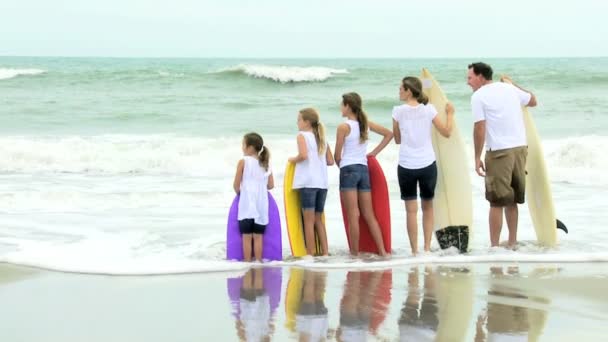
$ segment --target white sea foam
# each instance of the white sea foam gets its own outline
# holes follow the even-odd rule
[[[25,75],[38,75],[46,72],[45,70],[39,69],[22,69],[4,68],[0,68],[0,80],[6,79],[10,79],[18,76]]]
[[[254,264],[224,260],[224,248],[217,248],[215,252],[200,254],[207,248],[212,250],[216,247],[193,242],[182,248],[172,250],[134,245],[133,234],[126,234],[120,238],[112,237],[96,236],[86,240],[65,244],[55,244],[47,242],[20,242],[20,250],[0,255],[0,262],[3,262],[64,272],[117,275],[151,275],[218,272],[239,272],[252,266]],[[448,253],[442,251],[414,257],[402,254],[394,254],[391,258],[384,260],[378,257],[373,258],[353,259],[345,255],[345,251],[337,251],[337,255],[326,258],[305,258],[292,260],[265,262],[266,266],[298,267],[312,269],[349,269],[360,270],[383,269],[407,265],[430,264],[463,265],[478,263],[571,263],[608,262],[608,252],[566,252],[557,250],[529,252],[513,251],[500,248],[476,250],[467,255]]]
[[[583,136],[581,137],[573,137],[562,139],[547,140],[543,142],[544,151],[548,167],[548,171],[553,181],[566,182],[574,184],[597,185],[608,185],[608,158],[605,158],[608,136]]]
[[[241,158],[240,137],[208,138],[165,136],[123,136],[110,135],[87,137],[0,137],[0,261],[63,271],[112,274],[157,274],[240,270],[246,265],[224,261],[226,215],[234,194],[231,186],[237,159]],[[474,209],[474,228],[473,253],[465,256],[441,253],[413,258],[409,257],[403,203],[399,199],[395,165],[399,148],[391,144],[379,157],[389,183],[394,257],[387,261],[351,261],[348,256],[338,197],[338,168],[332,167],[329,172],[329,192],[326,206],[329,243],[333,257],[323,262],[287,261],[280,264],[306,267],[367,268],[390,267],[415,263],[530,262],[583,262],[608,261],[604,246],[608,233],[603,227],[608,217],[608,210],[600,192],[588,192],[587,180],[568,173],[572,169],[591,178],[594,190],[607,168],[598,149],[608,139],[600,136],[548,141],[545,146],[550,175],[581,185],[574,188],[560,179],[553,187],[558,217],[566,222],[571,230],[569,236],[560,231],[560,249],[547,250],[525,243],[518,252],[488,250],[487,205],[483,197],[483,179],[473,175]],[[285,162],[296,150],[294,138],[266,136],[267,144],[271,150],[277,189],[272,190],[282,215],[282,181]],[[534,240],[535,236],[526,206],[521,206],[519,240]],[[576,161],[582,151],[590,151],[591,164],[567,165],[564,158]],[[289,255],[287,234],[283,233],[284,257]]]
[[[98,174],[173,174],[203,176],[221,178],[232,176],[235,163],[241,157],[240,144],[241,137],[208,138],[188,137],[178,137],[166,135],[105,135],[88,137],[76,136],[46,137],[10,136],[0,137],[0,173],[37,173],[44,172]],[[608,146],[608,137],[600,136],[585,136],[581,137],[542,141],[549,174],[553,182],[566,182],[574,184],[583,184],[608,185],[608,159],[603,158],[603,146]],[[274,169],[281,172],[284,164],[293,151],[293,139],[266,137],[266,144],[272,151]],[[396,159],[397,148],[391,145],[380,156],[380,161],[391,168]]]
[[[257,65],[251,64],[241,64],[236,66],[220,70],[220,72],[236,72],[243,73],[251,77],[268,79],[274,81],[282,83],[297,82],[313,82],[324,81],[336,75],[349,73],[346,69],[338,69],[316,66],[305,67],[291,66]]]

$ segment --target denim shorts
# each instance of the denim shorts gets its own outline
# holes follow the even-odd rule
[[[327,194],[327,189],[313,188],[300,188],[299,190],[301,202],[301,206],[303,210],[310,210],[314,209],[316,213],[320,213],[324,212],[324,208]]]
[[[420,189],[420,197],[424,200],[432,200],[434,197],[437,180],[437,171],[436,162],[434,162],[430,165],[420,169],[408,169],[398,166],[398,179],[401,195],[401,199],[406,201],[418,199],[418,186]]]
[[[355,190],[359,192],[371,192],[371,187],[368,168],[366,165],[358,164],[352,164],[344,167],[340,169],[340,190],[343,191]]]

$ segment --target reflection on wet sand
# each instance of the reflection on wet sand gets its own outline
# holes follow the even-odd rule
[[[280,294],[281,270],[268,268],[253,268],[248,270],[244,276],[240,278],[233,278],[228,280],[228,289],[229,295],[233,308],[233,313],[236,319],[235,325],[238,337],[240,341],[270,341],[275,328],[272,316],[280,300]]]
[[[38,270],[31,268],[15,266],[8,264],[0,264],[0,285],[7,284],[25,279],[33,276],[38,274],[39,272]]]
[[[297,332],[299,341],[303,342],[322,341],[329,339],[332,335],[329,329],[328,315],[328,311],[324,301],[327,275],[327,271],[314,271],[299,269],[291,269],[290,273],[290,277],[286,293],[286,327],[293,332]]]
[[[421,266],[415,266],[410,269],[407,280],[407,295],[402,307],[400,316],[398,320],[400,341],[465,341],[472,317],[473,293],[473,282],[470,268]],[[423,269],[423,275],[419,271]]]
[[[376,338],[380,338],[378,334],[379,327],[385,320],[391,299],[392,279],[392,270],[370,272],[369,271],[348,272],[346,278],[343,291],[343,295],[340,304],[340,323],[335,334],[338,341],[366,341],[368,337],[368,333]]]
[[[567,341],[575,334],[585,333],[588,340],[595,340],[604,333],[601,323],[608,313],[598,300],[599,306],[586,305],[582,310],[578,303],[587,304],[587,297],[566,295],[549,288],[562,289],[555,283],[574,278],[556,267],[524,265],[495,267],[485,264],[471,266],[441,265],[421,265],[377,271],[304,269],[254,268],[242,277],[229,280],[228,289],[233,305],[238,339],[243,341],[294,340],[305,342],[334,340],[343,341],[538,341],[541,336],[552,340],[568,335]],[[574,332],[567,330],[565,324],[547,324],[550,310],[558,312],[550,317],[558,321],[572,322],[596,328]],[[585,277],[577,276],[578,284],[594,282],[590,288],[605,287],[608,277],[596,277],[597,272]],[[285,290],[284,312],[275,310],[279,304],[282,290]],[[285,289],[281,289],[281,275],[283,271],[290,276]]]
[[[408,275],[407,286],[407,296],[402,308],[399,322],[400,341],[434,341],[436,336],[438,324],[438,306],[436,298],[437,275],[430,266],[425,268],[423,288],[420,288],[421,281],[419,273],[418,267],[413,267]]]
[[[544,308],[548,306],[549,302],[547,298],[529,293],[525,288],[518,286],[523,277],[519,272],[519,267],[490,267],[491,277],[486,309],[481,312],[477,320],[475,341],[537,341],[541,335],[547,319],[547,312]],[[532,274],[545,273],[544,269],[537,269]]]

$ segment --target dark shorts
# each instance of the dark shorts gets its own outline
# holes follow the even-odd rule
[[[296,312],[300,315],[327,315],[328,311],[323,302],[319,301],[320,302],[310,303],[301,303],[300,306],[299,310]]]
[[[239,229],[241,234],[264,234],[266,227],[266,225],[260,225],[255,223],[253,219],[246,219],[242,220],[239,220]]]
[[[320,213],[324,212],[324,208],[327,194],[327,189],[313,188],[300,188],[299,191],[301,203],[302,210],[312,210],[314,209],[316,213]]]
[[[521,204],[525,202],[525,183],[526,173],[525,169],[528,150],[526,146],[507,149],[491,151],[486,151],[485,158],[486,178],[485,176],[486,198],[492,207],[496,207],[509,206],[517,203]]]
[[[420,197],[424,200],[432,200],[434,197],[435,189],[437,181],[437,171],[436,162],[434,162],[430,165],[420,169],[408,169],[398,166],[398,179],[401,195],[401,199],[405,201],[418,199],[418,186],[420,189]]]
[[[371,192],[371,186],[368,167],[366,165],[358,164],[354,164],[340,168],[340,191],[344,191],[355,190],[359,192]]]

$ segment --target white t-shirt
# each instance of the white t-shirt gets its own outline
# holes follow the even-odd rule
[[[300,133],[305,139],[307,151],[307,159],[297,163],[295,169],[293,185],[293,189],[308,188],[313,188],[328,189],[328,180],[326,156],[326,147],[323,151],[323,153],[319,154],[314,133],[310,132],[302,131]]]
[[[437,332],[429,328],[420,326],[416,326],[404,324],[400,324],[399,327],[400,337],[400,341],[417,341],[422,342],[427,341],[431,342],[436,340]]]
[[[341,326],[341,340],[351,342],[364,342],[368,340],[368,332],[366,326]]]
[[[296,315],[296,329],[300,334],[304,334],[309,336],[309,341],[325,341],[328,331],[328,317],[325,313],[325,315]]]
[[[523,146],[527,145],[525,126],[521,107],[527,105],[531,98],[530,94],[510,84],[501,82],[495,82],[483,86],[474,93],[471,98],[471,105],[474,118],[474,123],[485,120],[486,124],[486,133],[485,142],[487,150],[498,150]]]
[[[358,121],[352,120],[347,120],[346,122],[350,128],[350,133],[345,138],[339,167],[342,168],[346,166],[358,164],[367,166],[367,149],[368,141],[361,143],[360,140],[360,130]]]
[[[247,341],[261,341],[263,337],[270,334],[269,324],[271,317],[269,296],[265,293],[264,295],[255,297],[255,301],[250,301],[243,299],[240,300],[240,307],[241,313],[240,317],[243,323],[246,334]]]
[[[487,341],[490,342],[523,342],[528,341],[528,336],[527,332],[500,333],[494,333],[490,332],[488,335]]]
[[[270,166],[267,172],[259,163],[258,159],[250,156],[244,156],[244,167],[240,189],[240,196],[238,206],[238,220],[249,219],[254,219],[255,224],[263,225],[267,225],[269,221],[268,196],[267,183],[271,173]]]
[[[399,125],[401,140],[399,155],[399,165],[404,168],[411,169],[420,169],[428,166],[436,160],[431,138],[432,120],[437,116],[437,111],[433,105],[429,104],[426,105],[420,104],[416,107],[404,104],[393,108],[392,117]]]

